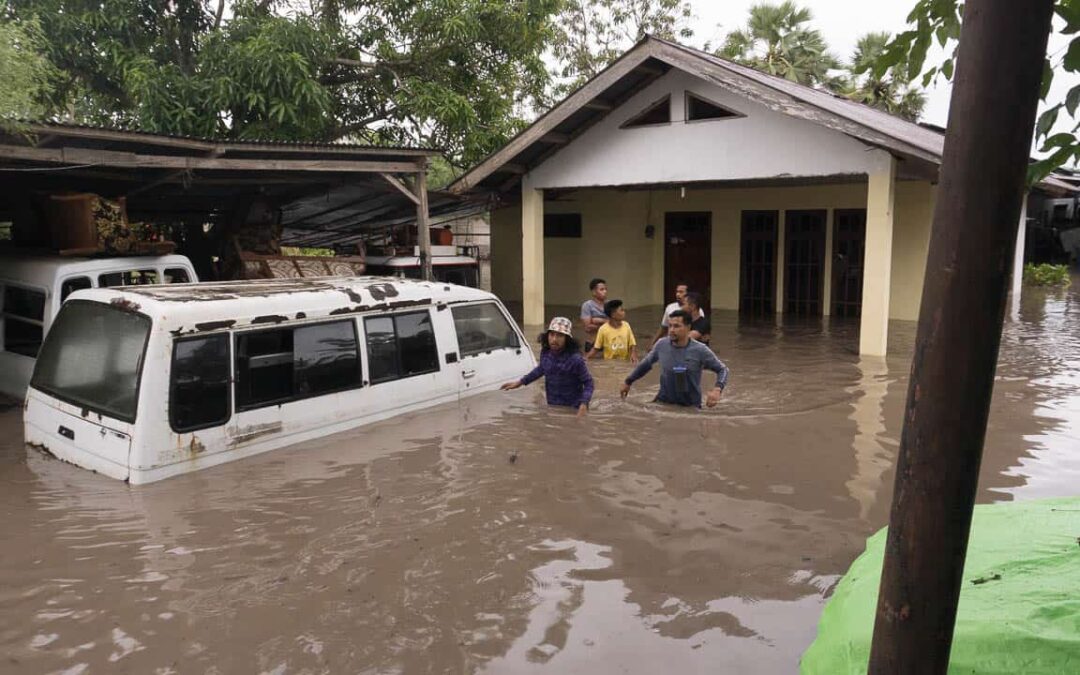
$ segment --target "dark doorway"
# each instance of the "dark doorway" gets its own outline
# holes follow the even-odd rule
[[[706,309],[708,309],[711,284],[711,212],[667,212],[665,216],[664,291],[664,304],[673,301],[676,284],[686,283],[690,290],[702,294],[705,298]]]
[[[786,212],[785,225],[785,263],[784,286],[785,313],[798,316],[822,316],[823,310],[825,241],[826,237],[826,210],[793,210]]]
[[[866,209],[844,209],[834,211],[834,223],[831,312],[833,316],[857,318],[861,313],[866,222]]]
[[[742,211],[741,222],[740,307],[741,314],[755,316],[768,316],[775,312],[776,247],[778,230],[778,211]]]

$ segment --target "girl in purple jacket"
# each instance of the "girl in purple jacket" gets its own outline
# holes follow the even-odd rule
[[[579,418],[586,413],[594,388],[594,383],[578,344],[572,336],[572,323],[568,318],[556,317],[551,320],[547,332],[540,337],[541,354],[538,366],[519,380],[504,384],[501,390],[512,390],[531,383],[541,377],[546,377],[545,387],[547,404],[577,408]]]

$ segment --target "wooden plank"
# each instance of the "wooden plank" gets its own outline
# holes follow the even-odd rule
[[[420,255],[422,278],[427,281],[433,281],[433,274],[431,254],[431,235],[429,219],[429,209],[426,179],[426,171],[418,171],[415,180],[416,193],[419,199],[417,206],[417,230]]]
[[[476,186],[496,170],[556,127],[618,80],[632,71],[653,54],[655,42],[647,40],[625,54],[559,104],[545,114],[505,145],[449,186],[449,191],[456,194],[465,192]]]
[[[571,138],[570,135],[557,132],[550,132],[543,135],[539,140],[545,143],[559,145],[564,145],[570,142]]]
[[[583,107],[589,109],[607,112],[613,110],[615,106],[610,102],[599,99],[594,99],[585,103]]]
[[[77,148],[48,149],[0,145],[0,158],[46,162],[59,164],[92,165],[144,169],[172,169],[222,171],[250,171],[259,172],[284,171],[336,172],[341,173],[408,173],[416,171],[418,162],[384,161],[292,160],[270,159],[239,159],[145,155],[133,153]]]
[[[392,175],[385,173],[380,173],[380,176],[387,182],[394,187],[409,199],[416,205],[420,205],[420,198],[416,195],[401,181]]]

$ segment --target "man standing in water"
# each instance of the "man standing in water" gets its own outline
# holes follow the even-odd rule
[[[689,292],[688,284],[680,283],[675,286],[675,301],[669,304],[665,307],[660,326],[653,340],[653,345],[668,335],[669,323],[669,319],[672,312],[683,308],[685,299]],[[698,316],[693,316],[693,319],[704,318],[704,312],[699,309]]]
[[[598,329],[609,320],[605,312],[605,303],[607,296],[607,288],[605,280],[600,278],[593,278],[588,285],[593,296],[582,304],[580,316],[585,335],[584,352],[588,353],[593,347]]]
[[[669,319],[669,338],[656,343],[651,351],[625,380],[620,392],[622,398],[626,398],[633,383],[649,372],[654,364],[659,363],[661,368],[660,388],[655,401],[686,406],[702,407],[701,379],[703,368],[717,373],[716,385],[707,395],[706,406],[712,408],[719,402],[728,379],[728,369],[709,348],[690,337],[691,314],[681,309],[673,312]]]

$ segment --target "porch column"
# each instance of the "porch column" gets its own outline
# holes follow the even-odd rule
[[[885,356],[887,349],[887,336],[889,312],[896,163],[892,155],[883,151],[876,151],[874,161],[868,176],[867,209],[859,351],[863,355]]]
[[[1022,290],[1022,280],[1025,250],[1028,193],[1025,192],[1021,205],[1021,214],[1018,226],[1011,283],[1011,300],[1010,315],[1015,320],[1019,320],[1019,315]]]
[[[544,246],[543,231],[544,209],[544,194],[542,189],[533,189],[522,184],[522,215],[521,219],[522,241],[522,280],[523,320],[525,325],[543,325],[545,320],[544,311]]]
[[[823,316],[827,317],[831,315],[832,284],[833,274],[833,258],[835,209],[831,208],[826,211],[826,233],[824,263],[824,276],[822,304],[822,312]]]
[[[785,281],[786,255],[786,210],[778,210],[778,218],[776,248],[776,266],[775,311],[778,316],[778,320],[785,310],[785,291],[784,287]]]

